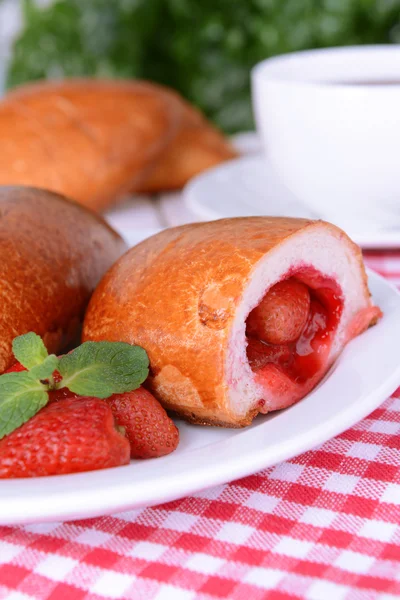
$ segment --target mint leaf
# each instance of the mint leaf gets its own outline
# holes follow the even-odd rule
[[[61,385],[66,387],[75,393],[86,396],[93,396],[99,398],[107,398],[115,393],[122,393],[136,389],[147,378],[149,361],[145,349],[122,342],[105,342],[86,342],[60,359],[58,368],[63,378]]]
[[[29,369],[43,362],[49,354],[40,336],[32,332],[16,337],[13,341],[12,347],[15,358],[25,367]]]
[[[55,370],[58,368],[58,364],[59,360],[56,355],[53,354],[46,357],[44,361],[40,364],[33,367],[29,371],[35,379],[44,380],[50,378]]]
[[[48,401],[48,395],[46,391],[46,387],[38,381],[28,372],[19,372],[15,373],[4,374],[0,378],[0,439],[22,425],[37,413]]]

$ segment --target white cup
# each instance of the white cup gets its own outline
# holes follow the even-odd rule
[[[324,49],[294,53],[268,59],[256,65],[252,72],[253,99],[256,123],[268,156],[281,179],[290,190],[317,215],[334,222],[344,227],[357,225],[359,229],[400,228],[400,46],[380,45]]]

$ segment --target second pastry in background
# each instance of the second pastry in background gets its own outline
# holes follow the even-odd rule
[[[182,188],[191,178],[205,170],[227,160],[237,157],[238,153],[222,132],[206,119],[201,112],[177,94],[169,92],[181,112],[182,117],[178,131],[161,155],[152,168],[148,177],[143,180],[135,190],[144,193],[154,193]]]
[[[12,90],[0,103],[0,136],[2,144],[2,159],[0,165],[0,185],[25,185],[43,188],[63,194],[96,211],[104,210],[113,204],[124,194],[131,192],[151,193],[180,188],[193,176],[207,168],[236,156],[236,152],[220,131],[208,122],[203,115],[172,90],[149,82],[134,81],[81,79],[71,79],[55,82],[41,81]]]
[[[8,94],[0,104],[0,135],[2,151],[0,166],[0,185],[25,185],[43,188],[63,194],[96,211],[102,210],[113,204],[119,196],[129,191],[147,175],[147,170],[177,133],[181,117],[175,102],[157,86],[145,82],[77,79],[54,82],[39,82],[20,87]]]

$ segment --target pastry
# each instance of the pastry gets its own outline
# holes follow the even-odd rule
[[[11,345],[14,337],[32,331],[42,336],[49,351],[57,353],[79,338],[84,313],[90,297],[97,283],[111,265],[125,250],[125,243],[103,220],[90,211],[63,197],[48,191],[24,187],[0,187],[0,374],[14,362]]]
[[[151,372],[147,385],[166,408],[195,423],[238,427],[248,425],[256,414],[284,408],[301,399],[317,385],[349,341],[376,322],[381,313],[371,300],[360,249],[342,230],[326,222],[292,218],[249,217],[192,224],[166,230],[131,249],[108,271],[93,295],[84,321],[83,340],[123,341],[143,346],[149,355]]]
[[[77,79],[57,82],[40,82],[22,86],[9,93],[0,104],[0,134],[2,142],[2,155],[0,163],[0,185],[25,185],[43,188],[63,194],[96,211],[100,211],[112,204],[123,194],[137,186],[177,132],[181,117],[175,101],[158,86],[143,82],[130,81]]]

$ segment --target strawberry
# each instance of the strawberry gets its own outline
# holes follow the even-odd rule
[[[49,397],[49,402],[62,400],[66,398],[77,398],[82,397],[77,394],[70,391],[67,387],[63,387],[58,389],[48,391]],[[55,383],[59,383],[62,379],[61,374],[56,370],[53,374],[53,379]]]
[[[247,319],[247,334],[251,337],[258,338],[267,343],[281,345],[296,341],[300,336],[308,318],[310,305],[310,297],[308,289],[304,284],[292,278],[278,283],[269,290],[256,308],[252,310]]]
[[[112,395],[107,401],[111,408],[114,416],[119,425],[123,427],[131,446],[131,458],[154,458],[168,454],[175,450],[179,442],[179,431],[164,409],[151,393],[142,387],[140,387],[134,391]]]
[[[247,356],[250,366],[253,371],[257,371],[263,368],[267,363],[283,364],[288,363],[291,358],[291,352],[288,346],[284,345],[270,345],[253,338],[249,338],[247,348]]]
[[[106,468],[128,464],[130,452],[129,442],[115,427],[114,419],[109,405],[104,401],[93,398],[72,398],[48,404],[27,422],[0,440],[0,478],[13,478],[43,476],[81,472]]]
[[[130,458],[130,443],[116,424],[110,404],[104,401],[115,393],[120,395],[138,388],[147,378],[149,371],[149,361],[146,351],[141,347],[122,342],[86,342],[60,358],[49,353],[42,339],[33,331],[14,338],[12,348],[16,363],[0,377],[0,478],[42,476],[80,472],[127,464]],[[145,419],[134,411],[135,421],[129,422],[131,414],[121,411],[133,431],[139,420],[143,423],[143,431],[137,432],[137,441],[144,434],[149,447],[144,449],[143,456],[162,455],[174,449],[177,442],[170,429],[174,428],[175,438],[178,431],[155,400],[150,394],[151,404],[141,404]]]
[[[70,391],[68,388],[64,387],[56,390],[48,390],[49,402],[61,400],[67,398],[77,398],[80,396]],[[19,362],[17,362],[4,372],[6,373],[27,371],[27,369]],[[53,374],[53,378],[55,383],[59,383],[62,379],[60,372],[56,370]]]
[[[56,390],[49,390],[48,392],[49,398],[49,402],[52,402],[66,399],[67,398],[80,398],[81,396],[72,392],[68,389],[68,388],[64,387]]]
[[[19,362],[17,362],[15,363],[5,371],[6,373],[17,372],[26,371],[27,369]]]

